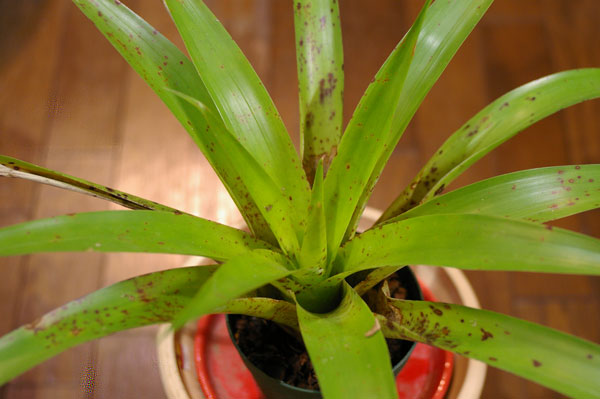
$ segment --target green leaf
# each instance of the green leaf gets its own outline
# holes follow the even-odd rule
[[[341,249],[334,265],[334,271],[347,273],[370,268],[393,265],[420,264],[435,266],[447,266],[465,269],[527,271],[600,275],[600,240],[580,234],[561,229],[529,222],[474,214],[418,216],[417,217],[376,227],[358,236]]]
[[[364,277],[362,275],[357,285],[356,284],[353,288],[359,295],[363,295],[377,284],[393,274],[404,266],[388,266],[386,267],[380,267],[373,270],[369,272]],[[367,273],[367,271],[362,272]]]
[[[238,255],[248,253],[253,249],[270,248],[268,244],[254,238],[243,231],[193,216],[171,212],[137,210],[139,211],[104,211],[74,214],[27,222],[0,229],[0,256],[29,254],[40,252],[91,251],[108,252],[145,252],[182,254],[203,256],[222,261]]]
[[[276,280],[283,278],[291,273],[292,268],[288,263],[286,258],[274,252],[265,250],[255,250],[233,258],[219,267],[217,271],[202,285],[197,293],[182,311],[177,314],[172,323],[174,329],[178,329],[188,321],[206,314],[213,313],[229,301]]]
[[[299,243],[302,238],[302,232],[301,228],[304,224],[304,213],[296,206],[297,200],[287,193],[286,187],[278,185],[265,170],[262,164],[249,153],[230,132],[219,118],[201,103],[195,99],[181,93],[177,93],[183,98],[196,106],[204,115],[209,124],[204,133],[211,141],[211,148],[217,149],[227,154],[229,161],[234,167],[237,173],[246,184],[253,201],[259,206],[260,212],[273,232],[282,249],[287,253],[295,255],[300,251]]]
[[[450,304],[416,301],[389,300],[391,304],[400,310],[401,317],[394,319],[380,317],[380,322],[387,337],[406,339],[421,342],[455,352],[484,362],[490,365],[513,373],[536,382],[570,397],[579,398],[600,398],[600,380],[597,375],[600,370],[600,346],[596,344],[550,328],[494,312]]]
[[[327,258],[326,224],[323,203],[323,162],[321,159],[318,163],[315,175],[308,220],[298,260],[299,265],[303,268],[314,270],[317,275],[322,276],[326,275],[325,271],[323,267]]]
[[[422,23],[429,5],[428,0],[406,36],[394,50],[376,75],[357,107],[340,143],[337,155],[333,161],[324,183],[324,196],[327,218],[328,257],[334,257],[347,229],[360,198],[367,186],[370,177],[388,142],[392,123],[390,116],[398,106],[405,106],[399,103],[401,91],[406,78]]]
[[[316,372],[323,397],[330,399],[397,398],[396,386],[392,372],[389,353],[378,323],[367,305],[346,283],[343,298],[339,306],[330,313],[312,313],[297,305],[298,318],[303,339]]]
[[[131,209],[142,210],[154,210],[183,213],[173,208],[123,192],[82,179],[48,169],[23,161],[9,157],[0,155],[0,176],[17,178],[21,178],[61,188],[107,200]]]
[[[194,107],[168,90],[176,90],[198,99],[216,112],[216,108],[203,83],[189,59],[172,43],[146,22],[119,1],[107,0],[73,0],[85,15],[89,18],[130,65],[148,84],[162,100],[194,140],[214,169],[234,200],[252,231],[260,238],[275,243],[274,237],[256,206],[249,198],[244,183],[240,180],[223,152],[210,150],[209,142],[203,134],[207,124],[202,114]]]
[[[343,100],[344,80],[342,39],[339,7],[336,0],[293,0],[299,92],[300,114],[300,127],[303,152],[303,167],[312,183],[319,160],[323,160],[326,171],[335,153],[341,135],[343,111]]]
[[[284,325],[298,331],[299,329],[295,305],[285,300],[280,300],[264,297],[246,297],[244,298],[238,298],[230,300],[226,305],[216,308],[213,313],[240,314],[257,317],[273,321],[281,325]]]
[[[347,239],[352,237],[371,192],[401,136],[426,95],[442,73],[458,49],[490,6],[493,0],[462,0],[460,1],[434,1],[429,8],[418,39],[413,59],[406,78],[406,82],[402,89],[398,108],[394,112],[389,140],[385,143],[386,147],[371,175],[367,186],[368,190],[363,191],[346,235]]]
[[[379,221],[387,220],[413,207],[421,201],[425,201],[442,192],[445,187],[471,165],[504,142],[532,124],[568,106],[600,96],[600,68],[566,71],[548,76],[526,84],[502,96],[483,109],[452,135],[448,139],[421,170],[413,181],[383,214]]]
[[[32,367],[76,345],[109,335],[126,329],[171,321],[178,311],[186,306],[202,284],[214,273],[218,266],[210,265],[166,270],[130,279],[99,290],[87,296],[69,303],[48,313],[35,321],[9,333],[0,338],[0,386]],[[244,314],[265,318],[298,329],[295,306],[288,302],[265,298],[242,298],[231,301],[218,310],[222,313]]]
[[[286,195],[293,197],[298,209],[308,209],[310,189],[294,147],[277,110],[260,80],[246,58],[221,24],[201,0],[166,0],[165,2],[190,54],[196,68],[210,95],[223,122],[248,152],[261,162],[266,171],[278,185],[284,189]],[[194,97],[203,102],[203,98]]]
[[[524,219],[536,222],[546,222],[596,208],[600,207],[600,165],[588,165],[574,166],[570,165],[527,170],[506,174],[481,181],[440,196],[387,221],[392,222],[424,215],[459,213],[468,213]]]

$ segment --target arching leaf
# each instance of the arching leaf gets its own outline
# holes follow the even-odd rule
[[[387,337],[401,338],[421,342],[477,359],[490,365],[513,373],[536,382],[570,397],[579,398],[600,398],[600,381],[597,377],[600,366],[600,345],[579,338],[553,329],[505,315],[485,310],[474,309],[458,305],[423,301],[390,300],[391,305],[400,310],[400,317],[393,319],[380,317],[380,322]]]
[[[536,222],[546,222],[600,207],[600,165],[569,165],[528,170],[511,173],[484,180],[456,190],[438,197],[387,221],[392,222],[424,215],[456,213],[468,213],[524,219]]]
[[[0,256],[28,254],[42,252],[63,252],[86,251],[113,252],[145,252],[182,254],[203,256],[222,261],[241,254],[247,253],[254,249],[270,248],[269,244],[256,239],[243,231],[190,215],[159,211],[140,211],[105,211],[74,214],[27,222],[0,229]]]
[[[448,139],[422,169],[417,176],[385,212],[379,220],[383,221],[398,215],[417,205],[420,201],[427,200],[442,192],[445,187],[475,162],[507,140],[534,123],[568,106],[600,96],[600,68],[567,71],[547,76],[522,86],[502,96],[483,109],[452,135]]]
[[[414,264],[455,267],[464,269],[526,271],[600,275],[600,240],[591,237],[561,229],[528,222],[474,214],[444,214],[418,217],[379,226],[367,231],[346,244],[340,251],[334,265],[334,272],[346,274],[355,271],[384,266]]]

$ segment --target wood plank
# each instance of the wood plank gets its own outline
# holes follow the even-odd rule
[[[57,90],[53,100],[56,113],[53,119],[52,147],[76,150],[92,148],[113,149],[117,140],[117,118],[120,104],[119,100],[122,88],[122,77],[127,68],[126,63],[114,55],[115,51],[109,43],[101,36],[93,25],[76,7],[70,6],[67,22],[68,30],[63,41],[63,53],[60,73],[57,77]]]
[[[270,38],[266,38],[265,44],[269,42],[269,51],[264,59],[270,61],[269,68],[263,70],[268,73],[265,84],[279,111],[297,150],[300,144],[299,129],[299,102],[297,92],[298,84],[295,49],[295,36],[293,26],[293,2],[285,1],[281,2],[271,2],[269,13],[269,24],[263,24],[270,27]]]
[[[50,111],[48,101],[52,87],[59,55],[60,44],[58,39],[62,33],[61,22],[65,15],[65,4],[54,2],[43,9],[34,20],[40,24],[36,27],[25,28],[25,18],[31,17],[32,9],[16,7],[2,10],[3,18],[12,24],[12,28],[23,31],[22,40],[13,44],[10,34],[2,35],[0,74],[0,153],[35,161],[39,157],[47,126]],[[13,179],[0,179],[0,224],[4,226],[22,222],[30,218],[33,213],[33,202],[37,186],[29,182]],[[16,303],[19,297],[19,288],[24,282],[24,269],[27,259],[23,257],[0,258],[0,272],[3,277],[0,281],[0,314],[8,316],[0,318],[0,334],[4,334],[15,326],[14,316]],[[37,59],[46,59],[45,63],[39,63]],[[11,29],[6,24],[1,29]],[[14,15],[10,11],[19,13]]]
[[[40,399],[63,398],[74,398],[79,396],[80,388],[47,387],[40,387],[30,386],[28,387],[12,387],[6,391],[6,395],[11,395],[10,398],[17,399]],[[9,396],[4,396],[8,398]]]
[[[66,8],[64,3],[54,2],[41,9],[39,15],[32,17],[25,8],[14,7],[2,9],[3,24],[1,29],[19,29],[33,20],[39,25],[22,29],[28,30],[18,43],[11,42],[15,37],[8,32],[2,35],[0,75],[0,152],[32,161],[39,159],[48,129],[48,119],[52,111],[49,100],[55,75],[61,47],[59,39],[63,31],[63,24]],[[3,277],[0,281],[0,312],[3,316],[0,321],[0,335],[18,326],[17,313],[23,294],[23,289],[26,279],[26,269],[29,259],[25,257],[0,258],[0,272]],[[3,226],[25,221],[34,213],[34,202],[37,186],[31,183],[14,179],[0,179],[0,224]],[[7,385],[0,393],[2,397],[8,398],[14,396],[8,392],[11,385]],[[43,63],[38,61],[44,59]]]
[[[547,6],[550,1],[544,0],[529,0],[525,1],[519,0],[505,0],[501,1],[495,1],[490,8],[485,18],[488,21],[500,22],[505,21],[513,23],[521,23],[519,22],[528,23],[536,20],[538,21],[542,18],[540,14],[540,10]]]
[[[162,399],[166,398],[161,382],[159,373],[155,342],[155,329],[143,331],[146,333],[128,334],[120,333],[108,339],[99,341],[98,360],[98,373],[95,380],[94,393],[94,399],[134,398]]]
[[[93,29],[89,29],[89,23],[74,6],[69,5],[61,37],[56,39],[61,43],[59,71],[52,79],[56,82],[49,97],[49,106],[51,113],[43,138],[38,139],[43,154],[38,161],[48,167],[76,175],[104,184],[110,184],[113,173],[113,164],[118,136],[115,134],[119,116],[119,96],[125,65],[104,60],[107,51],[114,51],[109,47],[95,44],[95,39],[104,40]],[[29,322],[50,310],[90,292],[99,287],[104,255],[84,253],[80,254],[39,254],[30,257],[21,298],[17,304],[16,325]],[[31,370],[10,384],[16,388],[35,386],[42,392],[50,388],[56,391],[64,390],[80,393],[69,397],[86,397],[85,389],[80,385],[83,367],[92,361],[94,343],[75,348]],[[107,204],[96,199],[48,187],[40,187],[38,195],[30,202],[35,208],[33,218],[41,218],[64,213],[108,208]],[[102,58],[104,63],[89,63],[92,55]],[[13,396],[9,388],[7,398]]]

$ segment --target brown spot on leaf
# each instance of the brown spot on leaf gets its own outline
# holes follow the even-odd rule
[[[42,318],[37,318],[32,322],[25,325],[24,328],[29,330],[33,330],[34,333],[38,333],[36,332],[40,331],[44,329],[39,326],[42,320],[40,319]]]
[[[442,316],[443,314],[443,312],[439,309],[436,308],[431,305],[430,306],[430,307],[434,313],[438,316]]]
[[[482,336],[481,340],[484,341],[490,338],[492,338],[494,337],[492,333],[487,331],[482,328],[481,327]]]
[[[324,78],[319,81],[319,100],[322,105],[327,97],[331,96],[336,87],[337,82],[337,78],[332,73],[328,73],[327,82]]]
[[[313,112],[308,112],[305,117],[305,129],[309,131],[312,126],[314,121],[314,115],[311,113]]]
[[[534,367],[539,367],[543,364],[537,360],[534,359],[532,360]]]

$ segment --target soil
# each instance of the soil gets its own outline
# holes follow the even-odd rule
[[[230,315],[231,324],[236,342],[249,361],[265,372],[270,377],[281,380],[290,385],[306,389],[319,390],[319,385],[315,373],[304,344],[298,339],[288,333],[276,323],[263,319],[241,315]],[[398,363],[413,343],[407,341],[392,339],[386,339],[391,358],[393,364]],[[401,299],[406,297],[406,290],[395,276],[391,276],[388,280],[391,297]]]

